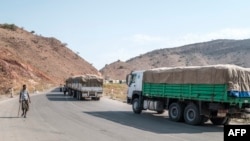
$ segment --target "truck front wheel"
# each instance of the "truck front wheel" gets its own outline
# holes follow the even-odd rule
[[[139,99],[137,98],[135,98],[132,103],[133,112],[137,114],[140,114],[142,111],[141,107],[140,109]]]
[[[169,116],[172,121],[174,121],[178,122],[183,121],[183,113],[184,109],[181,103],[175,103],[175,102],[171,104],[169,108]]]
[[[201,124],[202,120],[202,116],[200,115],[198,107],[193,103],[188,104],[185,108],[184,113],[184,119],[186,123],[192,125],[196,125]]]

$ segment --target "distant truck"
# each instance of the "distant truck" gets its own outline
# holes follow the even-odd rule
[[[153,110],[160,114],[167,110],[169,118],[173,121],[178,122],[184,121],[186,123],[192,125],[199,125],[209,120],[215,125],[224,125],[229,124],[231,118],[249,118],[250,112],[250,69],[240,67],[233,65],[221,65],[217,65],[185,67],[175,67],[133,71],[127,75],[126,81],[128,85],[127,102],[128,104],[132,104],[133,113],[140,114],[144,110]]]
[[[79,100],[87,98],[90,98],[94,100],[100,100],[101,96],[102,98],[103,90],[103,78],[100,76],[89,74],[85,74],[87,75],[81,75],[69,77],[66,81],[66,85],[69,96],[70,95]]]

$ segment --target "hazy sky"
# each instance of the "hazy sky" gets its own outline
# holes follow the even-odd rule
[[[187,44],[212,40],[217,39],[245,39],[250,38],[250,0],[154,0],[39,0],[0,0],[0,23],[14,24],[29,31],[35,31],[35,34],[41,35],[47,37],[54,37],[58,39],[63,43],[67,43],[67,47],[75,52],[79,52],[82,57],[98,69],[119,59],[125,61],[131,58],[156,49],[181,46]]]

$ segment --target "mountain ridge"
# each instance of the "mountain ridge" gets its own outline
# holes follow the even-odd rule
[[[185,66],[201,65],[201,66],[205,65],[222,64],[232,64],[244,67],[250,67],[250,61],[246,61],[250,59],[249,52],[250,54],[250,39],[237,40],[231,39],[218,39],[218,40],[196,43],[182,46],[178,47],[159,49],[154,50],[138,56],[131,58],[124,62],[119,60],[112,63],[108,65],[99,70],[106,79],[116,79],[123,80],[126,78],[126,74],[130,73],[133,70],[149,69],[154,68],[162,67]]]

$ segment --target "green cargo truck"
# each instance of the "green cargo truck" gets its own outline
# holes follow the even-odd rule
[[[127,103],[132,105],[133,113],[140,114],[144,110],[153,110],[160,114],[167,110],[169,118],[173,121],[179,122],[183,121],[192,125],[199,125],[209,120],[215,125],[222,125],[229,124],[231,118],[250,118],[250,69],[232,65],[222,65],[195,66],[183,67],[159,68],[156,69],[132,71],[126,78],[128,86]]]

